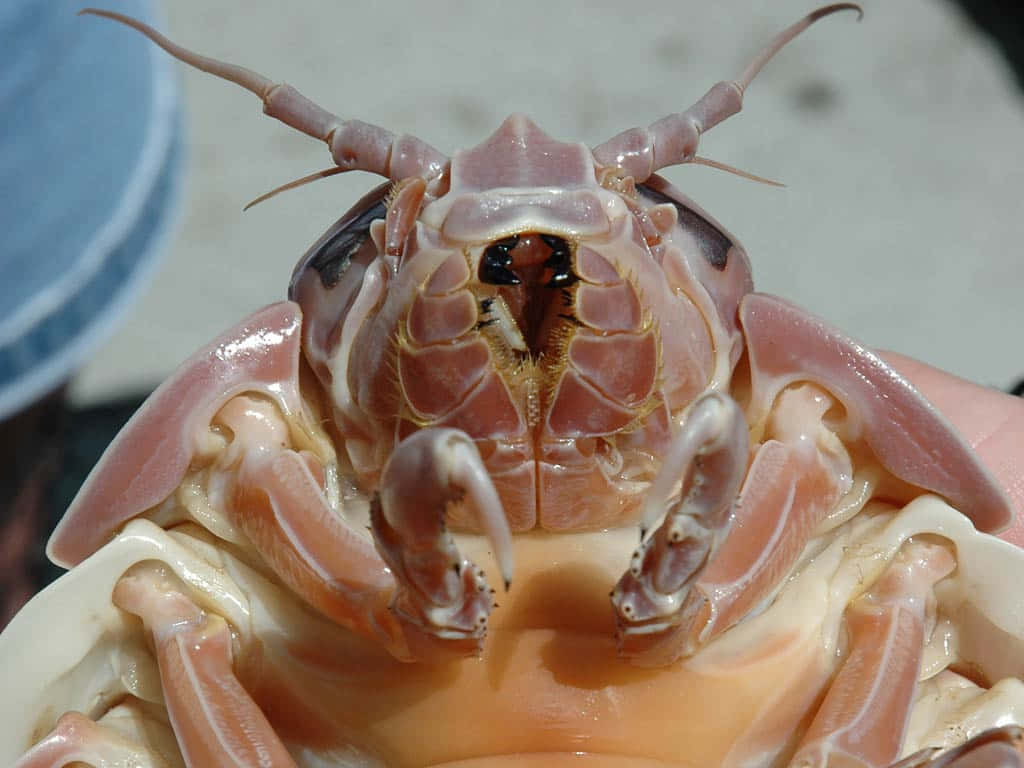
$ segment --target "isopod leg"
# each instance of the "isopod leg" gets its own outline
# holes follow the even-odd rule
[[[943,545],[920,542],[907,543],[869,592],[850,604],[845,616],[850,635],[850,650],[790,765],[794,768],[824,768],[836,764],[874,768],[888,766],[899,755],[918,677],[925,639],[926,603],[934,584],[949,574],[955,566],[954,556]]]
[[[104,766],[132,766],[136,768],[165,768],[167,763],[148,749],[130,741],[110,729],[104,727],[78,712],[68,712],[61,716],[53,730],[14,764],[13,768],[61,768],[66,765],[81,764]]]
[[[779,396],[770,418],[765,440],[757,449],[734,506],[732,526],[725,540],[695,581],[682,611],[688,623],[686,653],[691,653],[738,622],[771,595],[793,567],[817,528],[852,484],[852,464],[844,447],[824,423],[825,415],[836,402],[820,388],[806,384],[789,388]]]
[[[399,583],[390,607],[404,624],[406,637],[416,657],[422,658],[459,649],[471,652],[479,649],[494,599],[480,568],[460,555],[446,527],[444,513],[449,504],[463,502],[472,508],[484,533],[490,538],[506,589],[512,578],[511,535],[498,494],[472,441],[461,431],[446,429],[424,429],[405,439],[397,448],[382,472],[380,495],[371,508],[371,526],[378,549]],[[437,648],[440,638],[448,648]]]
[[[460,557],[443,524],[446,504],[463,500],[473,507],[493,545],[503,576],[508,580],[511,570],[511,536],[496,492],[470,439],[456,430],[422,430],[401,443],[382,473],[380,499],[372,516],[375,544],[358,532],[327,502],[322,483],[323,468],[313,457],[289,448],[287,428],[271,403],[239,396],[224,407],[216,419],[233,434],[235,450],[225,455],[225,470],[235,488],[229,503],[233,523],[246,534],[268,564],[288,586],[330,618],[384,645],[393,655],[404,660],[420,660],[476,652],[482,642],[493,598],[477,567]]]
[[[834,401],[816,386],[800,385],[784,392],[778,400],[765,441],[758,449],[748,470],[747,427],[735,403],[727,430],[723,425],[718,438],[692,454],[693,466],[685,480],[680,504],[671,509],[662,527],[635,554],[631,568],[613,593],[623,654],[644,665],[661,665],[692,652],[741,619],[768,596],[791,569],[816,528],[849,486],[852,469],[844,449],[821,421]],[[723,395],[707,395],[692,407],[676,444],[684,445],[701,432],[702,410]],[[664,484],[686,467],[671,459],[678,452],[674,446],[648,499],[656,502]],[[735,497],[745,469],[747,476]]]
[[[645,529],[656,520],[661,503],[679,477],[685,478],[679,498],[669,509],[662,524],[634,553],[630,568],[612,591],[612,602],[616,612],[620,652],[642,665],[656,665],[670,662],[681,654],[686,639],[680,635],[684,621],[681,612],[695,578],[726,533],[734,500],[746,467],[748,451],[747,427],[739,406],[727,396],[714,392],[696,401],[689,411],[683,428],[675,438],[649,495],[645,511]]]
[[[153,638],[166,707],[186,765],[190,768],[264,766],[268,768],[295,768],[295,764],[264,715],[236,678],[232,668],[232,638],[227,624],[221,617],[206,613],[178,588],[177,584],[160,567],[140,567],[122,578],[115,587],[113,598],[117,606],[140,617]]]
[[[986,730],[959,746],[943,752],[932,748],[924,749],[898,762],[892,764],[888,768],[1022,768],[1024,764],[1024,730],[1020,726],[1012,725]]]

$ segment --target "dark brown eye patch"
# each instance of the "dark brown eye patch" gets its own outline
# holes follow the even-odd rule
[[[733,247],[732,241],[713,224],[691,208],[663,193],[646,185],[638,185],[637,190],[643,196],[656,203],[670,203],[677,209],[680,226],[693,234],[707,262],[714,268],[720,271],[726,269],[729,249]]]
[[[372,221],[386,217],[388,196],[393,186],[390,182],[379,186],[359,200],[310,250],[293,273],[292,287],[297,277],[310,268],[317,272],[324,288],[329,289],[335,286],[349,266],[354,255],[369,237],[369,231]],[[291,288],[288,296],[293,297]]]

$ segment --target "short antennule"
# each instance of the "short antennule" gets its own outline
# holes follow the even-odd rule
[[[619,134],[593,149],[594,159],[600,167],[617,169],[625,176],[631,176],[638,184],[663,167],[694,161],[701,134],[740,111],[745,89],[768,61],[784,46],[820,18],[842,10],[856,10],[860,20],[864,12],[856,3],[837,3],[817,9],[783,31],[756,57],[736,80],[719,82],[686,111],[670,115],[652,124],[647,128],[633,128]]]
[[[336,164],[342,169],[368,171],[396,181],[410,177],[421,177],[428,181],[439,179],[447,166],[448,158],[420,139],[407,135],[396,136],[383,128],[355,120],[344,120],[318,106],[289,85],[273,81],[249,69],[203,56],[177,45],[151,27],[133,18],[111,11],[87,8],[78,13],[99,16],[122,23],[140,32],[177,59],[200,70],[237,84],[259,96],[263,102],[265,113],[308,135],[326,142]]]

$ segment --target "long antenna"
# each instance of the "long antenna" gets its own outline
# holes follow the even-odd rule
[[[382,128],[355,120],[345,120],[327,111],[304,96],[290,85],[275,82],[252,70],[198,54],[175,43],[145,23],[123,14],[100,9],[87,8],[79,11],[79,15],[92,15],[114,20],[140,32],[175,58],[193,67],[238,85],[261,97],[266,114],[310,136],[326,142],[337,165],[346,170],[362,170],[378,174],[396,181],[410,177],[421,177],[428,180],[439,178],[447,165],[448,158],[418,138],[407,135],[397,136]]]
[[[856,3],[837,3],[820,8],[783,30],[754,58],[737,80],[718,82],[699,100],[685,111],[667,116],[645,128],[634,128],[623,132],[593,149],[595,161],[604,168],[618,169],[619,175],[632,177],[639,184],[660,168],[694,161],[701,135],[719,123],[740,111],[745,90],[767,62],[789,42],[816,21],[831,14],[845,10],[856,10],[860,19],[864,12]]]

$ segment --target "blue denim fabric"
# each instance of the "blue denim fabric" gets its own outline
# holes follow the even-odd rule
[[[64,382],[110,332],[153,273],[167,224],[177,207],[182,161],[181,124],[175,70],[171,59],[138,34],[108,20],[75,15],[83,0],[3,0],[0,4],[0,354],[0,420]],[[109,7],[151,22],[154,4],[145,0],[120,0]]]

